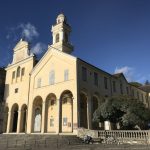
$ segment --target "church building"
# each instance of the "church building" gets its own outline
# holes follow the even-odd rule
[[[109,97],[113,96],[126,95],[135,98],[144,103],[146,107],[150,107],[149,100],[146,92],[128,83],[126,79],[122,73],[112,75],[88,63],[83,60],[72,55],[73,47],[70,42],[69,38],[71,31],[71,27],[68,23],[66,18],[62,13],[56,18],[56,22],[51,29],[53,38],[52,45],[49,45],[47,51],[37,63],[34,55],[30,51],[29,43],[22,38],[13,49],[13,59],[11,64],[6,67],[6,73],[5,90],[4,101],[6,102],[3,132],[8,134],[15,133],[38,133],[61,134],[65,133],[76,134],[79,127],[83,127],[89,129],[94,129],[95,126],[92,122],[93,113],[102,102]]]

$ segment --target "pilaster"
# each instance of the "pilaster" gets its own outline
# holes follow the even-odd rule
[[[56,133],[58,134],[60,131],[60,127],[61,123],[60,120],[61,122],[60,117],[61,113],[60,115],[60,108],[61,110],[60,105],[60,99],[58,99],[57,102],[57,106],[58,112],[57,117],[58,115],[57,120],[57,128]]]
[[[22,122],[21,121],[21,110],[18,110],[18,115],[17,128],[17,133],[21,132],[20,131],[20,127]]]
[[[89,96],[87,100],[87,117],[88,125],[88,129],[92,129],[92,118],[91,113],[92,115],[91,104],[91,96]]]
[[[45,131],[45,102],[43,102],[42,113],[42,122],[41,129],[41,133],[44,133]]]
[[[6,133],[9,133],[10,131],[11,118],[11,111],[9,111],[8,114],[8,120],[7,125],[7,129]]]

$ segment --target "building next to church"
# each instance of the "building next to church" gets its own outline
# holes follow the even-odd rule
[[[30,51],[29,43],[21,39],[17,44],[13,50],[13,58],[12,63],[7,66],[6,71],[5,94],[4,99],[6,103],[5,112],[4,129],[4,133],[49,133],[53,134],[66,133],[77,134],[77,128],[82,127],[90,129],[94,128],[92,121],[92,114],[97,108],[106,98],[111,96],[126,95],[133,97],[144,103],[146,107],[149,107],[149,100],[146,92],[129,84],[123,74],[118,74],[112,75],[70,54],[74,50],[69,40],[69,36],[71,32],[71,27],[68,23],[66,18],[63,14],[59,14],[56,20],[56,24],[52,26],[52,32],[53,40],[52,45],[49,45],[47,51],[37,64],[34,55]]]
[[[4,115],[4,103],[3,98],[4,100],[3,96],[4,98],[4,94],[5,82],[6,72],[4,68],[0,68],[0,133],[4,132],[3,131],[3,121],[4,117],[3,119]]]

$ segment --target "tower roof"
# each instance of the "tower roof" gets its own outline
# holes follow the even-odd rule
[[[28,42],[21,38],[19,42],[18,42],[14,48],[14,51],[16,51],[24,47],[28,47]]]
[[[67,20],[65,15],[62,13],[58,15],[56,21],[57,25],[59,23],[66,22],[66,20]]]

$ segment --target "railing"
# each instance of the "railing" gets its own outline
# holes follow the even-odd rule
[[[144,130],[137,130],[139,131],[135,130],[137,131],[131,130],[119,130],[105,131],[100,131],[99,129],[98,133],[98,137],[104,138],[106,135],[109,136],[111,136],[123,139],[141,139],[145,140],[146,138],[149,139],[150,133],[150,131],[146,130],[142,131]]]
[[[78,131],[78,137],[82,138],[86,135],[89,135],[93,137],[94,138],[100,139],[104,139],[109,136],[109,137],[113,137],[118,139],[124,143],[130,142],[137,141],[137,143],[142,143],[142,142],[147,144],[148,143],[149,145],[150,141],[150,131],[148,130],[109,130],[111,131],[107,130],[90,130],[82,128],[79,128]]]

